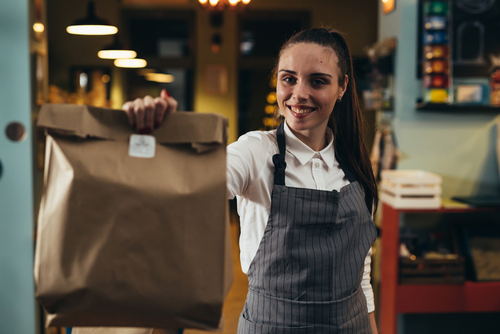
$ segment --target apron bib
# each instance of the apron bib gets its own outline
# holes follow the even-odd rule
[[[289,187],[285,187],[285,155],[286,147],[283,122],[277,129],[277,138],[280,153],[274,156],[275,173],[270,215],[260,246],[248,270],[249,290],[246,302],[239,320],[238,334],[278,334],[327,333],[350,334],[371,333],[366,300],[360,285],[363,275],[364,261],[369,250],[376,237],[376,230],[364,200],[364,194],[353,173],[340,164],[350,183],[339,191],[328,191]]]

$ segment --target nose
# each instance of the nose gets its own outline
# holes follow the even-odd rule
[[[297,82],[297,83],[294,87],[293,93],[293,97],[298,101],[303,101],[308,99],[310,95],[309,89],[309,85],[305,81],[301,80]]]

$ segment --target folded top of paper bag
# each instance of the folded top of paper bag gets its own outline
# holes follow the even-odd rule
[[[44,104],[41,109],[37,126],[45,128],[50,132],[52,132],[84,138],[91,137],[112,140],[128,140],[135,131],[129,124],[125,112],[121,110],[100,108],[85,105],[63,104]],[[227,143],[227,120],[220,115],[212,114],[185,112],[177,112],[173,114],[167,114],[165,121],[150,135],[155,137],[157,142],[168,144],[189,144],[202,145]]]

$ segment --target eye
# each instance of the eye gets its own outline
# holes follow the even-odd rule
[[[311,81],[312,85],[321,86],[319,85],[324,85],[326,84],[325,80],[321,79],[314,79]]]
[[[286,76],[282,78],[282,81],[286,83],[295,83],[296,81],[296,79],[294,77],[290,76]]]

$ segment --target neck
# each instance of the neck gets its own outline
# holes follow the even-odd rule
[[[327,146],[326,133],[326,124],[319,128],[306,130],[302,131],[296,131],[289,127],[290,131],[302,142],[313,150],[317,152],[323,150]]]

